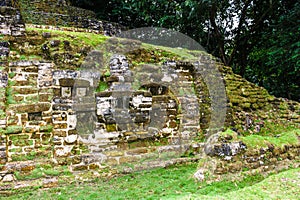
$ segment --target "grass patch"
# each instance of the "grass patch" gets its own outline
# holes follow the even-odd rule
[[[274,136],[279,135],[284,132],[291,131],[297,129],[297,127],[295,125],[287,123],[288,124],[280,124],[272,122],[265,122],[263,126],[258,134],[264,136]],[[243,135],[248,135],[251,133],[246,133]]]
[[[41,166],[37,165],[36,168],[29,172],[24,173],[17,171],[14,172],[15,176],[17,180],[31,180],[38,179],[43,177],[56,176],[65,175],[69,176],[73,175],[71,173],[65,166],[61,167],[53,167],[50,165],[43,165]]]
[[[150,44],[143,43],[142,46],[143,47],[147,49],[152,49],[156,50],[158,49],[163,50],[167,53],[163,53],[162,57],[170,57],[170,55],[175,55],[179,57],[181,59],[185,61],[185,60],[194,61],[199,59],[190,52],[192,52],[196,53],[197,52],[199,54],[203,53],[204,55],[204,52],[200,51],[193,51],[183,48],[174,48],[162,46],[157,46]]]
[[[300,191],[298,186],[300,179],[296,178],[300,175],[300,169],[293,169],[270,176],[266,179],[261,175],[249,176],[244,177],[241,181],[222,181],[210,183],[202,182],[195,182],[192,176],[197,167],[197,163],[186,165],[178,165],[162,169],[157,169],[129,174],[120,177],[116,177],[109,180],[97,179],[95,181],[87,183],[76,182],[70,183],[63,183],[59,187],[46,190],[31,190],[21,194],[17,194],[9,197],[6,199],[26,199],[30,198],[41,199],[221,199],[225,197],[224,199],[258,199],[253,196],[257,193],[259,198],[268,199],[275,196],[278,199],[284,199],[286,196],[289,199],[295,199]],[[35,171],[34,176],[41,176],[41,171]]]
[[[242,199],[246,200],[261,199],[298,199],[300,191],[300,186],[299,188],[300,180],[299,178],[300,174],[300,168],[295,169],[291,169],[280,173],[275,175],[272,175],[258,183],[254,184],[251,186],[245,187],[238,190],[232,191],[222,194],[216,194],[208,198],[207,196],[192,195],[188,196],[181,196],[173,199],[225,199],[238,200]]]
[[[254,148],[262,147],[266,147],[269,145],[267,144],[272,144],[276,147],[282,147],[285,145],[294,145],[299,143],[298,136],[299,134],[300,136],[300,129],[295,129],[297,130],[293,130],[281,133],[281,134],[276,137],[268,136],[255,135],[251,135],[243,137],[239,137],[247,146],[249,148],[256,149]]]
[[[292,127],[287,127],[284,131],[283,126],[280,126],[279,131],[276,131],[275,134],[264,131],[265,132],[249,135],[239,135],[235,132],[230,129],[227,129],[226,131],[219,133],[221,140],[225,138],[231,138],[228,140],[237,141],[242,141],[246,144],[249,149],[255,149],[263,147],[268,147],[268,145],[274,145],[274,147],[278,147],[280,148],[284,146],[285,145],[295,145],[299,144],[299,140],[298,138],[300,134],[300,129],[299,129]]]

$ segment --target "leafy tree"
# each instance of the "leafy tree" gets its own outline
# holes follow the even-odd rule
[[[72,0],[73,4],[86,8],[94,10],[100,18],[111,21],[115,21],[131,28],[155,26],[174,29],[181,32],[191,37],[200,43],[207,51],[215,56],[220,58],[225,65],[232,66],[235,72],[258,84],[267,88],[275,95],[299,100],[299,33],[299,2],[291,0],[226,0],[222,1],[216,0],[122,0]]]
[[[268,29],[264,30],[260,40],[256,44],[249,56],[249,60],[247,70],[246,77],[252,81],[257,83],[260,85],[265,87],[275,95],[297,100],[300,101],[300,46],[299,35],[300,27],[299,23],[300,15],[300,3],[293,4],[286,4],[281,7],[281,15],[278,15],[278,19],[274,19],[268,23],[270,23]]]

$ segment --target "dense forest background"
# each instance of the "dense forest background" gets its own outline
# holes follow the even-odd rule
[[[154,26],[168,28],[178,31],[187,35],[199,42],[208,52],[221,59],[224,64],[232,67],[235,73],[239,74],[250,81],[255,83],[268,89],[270,93],[278,97],[283,97],[295,100],[300,101],[300,29],[300,2],[296,0],[228,0],[221,1],[215,0],[71,0],[73,5],[94,11],[100,19],[117,22],[130,28],[149,27]]]

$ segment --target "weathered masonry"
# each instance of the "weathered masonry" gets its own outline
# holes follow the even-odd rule
[[[101,74],[87,71],[55,70],[53,63],[42,61],[22,61],[9,63],[9,66],[1,70],[1,89],[2,93],[1,122],[1,163],[31,160],[42,161],[52,160],[56,163],[72,165],[74,169],[88,169],[90,165],[94,167],[102,163],[117,164],[134,161],[155,156],[165,151],[181,154],[191,148],[190,140],[199,132],[199,116],[196,97],[183,95],[175,97],[166,86],[151,83],[142,85],[141,90],[133,90],[132,85],[134,81],[132,73],[128,68],[128,64],[124,56],[116,55],[110,65],[110,76],[104,78],[109,87],[106,90],[95,94],[94,89],[98,84]],[[180,84],[179,79],[184,80],[190,75],[186,69],[178,66],[169,77],[177,77],[179,86],[179,90],[193,93],[191,89],[191,82],[187,81]],[[147,149],[146,141],[157,141],[161,144]],[[179,111],[188,107],[193,109],[193,113]],[[130,143],[140,143],[138,148],[130,147]],[[123,62],[113,62],[122,58]],[[143,73],[143,76],[151,76],[151,74]],[[179,126],[182,122],[186,126]],[[179,73],[184,72],[184,76]],[[183,117],[181,113],[186,113]],[[156,66],[147,66],[151,68]]]
[[[98,69],[92,59],[92,68],[77,65],[81,54],[93,50],[89,47],[79,48],[81,43],[74,44],[79,38],[67,39],[56,38],[50,32],[26,31],[17,9],[3,5],[0,9],[0,27],[1,35],[6,35],[8,39],[0,41],[0,180],[4,179],[8,174],[12,175],[15,171],[32,170],[39,164],[44,163],[68,166],[72,171],[99,169],[104,165],[115,166],[130,163],[158,160],[157,166],[161,166],[160,161],[164,159],[168,161],[184,157],[196,157],[203,149],[203,144],[198,141],[204,138],[207,132],[216,130],[208,130],[212,115],[212,111],[227,108],[226,118],[224,126],[234,128],[238,133],[253,128],[258,132],[264,120],[279,123],[291,122],[298,126],[300,122],[300,108],[299,103],[270,96],[266,90],[248,82],[232,72],[231,68],[211,60],[211,56],[203,55],[199,62],[167,61],[162,63],[156,62],[149,63],[146,58],[155,55],[155,50],[149,50],[142,47],[134,52],[129,52],[125,55],[114,53],[107,64]],[[214,82],[214,74],[208,71],[216,66],[222,75],[221,80],[226,87],[227,102],[212,108],[210,93],[207,86],[209,83],[216,94],[222,90]],[[135,41],[114,39],[106,41],[115,44],[115,48],[131,49]],[[106,29],[95,24],[95,26],[86,26],[88,32],[98,31],[108,35],[115,33],[116,29]],[[101,63],[103,52],[95,51],[91,51]],[[38,59],[31,59],[26,53],[39,55]],[[44,6],[56,2],[52,1],[41,1]],[[24,51],[23,58],[16,51]],[[75,28],[67,28],[73,31],[83,31]],[[207,74],[207,83],[204,80],[203,74]],[[28,9],[28,14],[36,11]],[[136,66],[132,66],[133,62],[137,62]],[[48,58],[45,54],[52,54]],[[64,15],[59,17],[70,17]]]
[[[4,0],[0,1],[0,34],[6,35],[19,36],[24,35],[25,31],[25,25],[23,21],[19,10],[13,7],[11,7],[11,2],[7,0]]]

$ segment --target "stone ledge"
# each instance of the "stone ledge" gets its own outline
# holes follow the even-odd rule
[[[21,113],[29,113],[38,112],[49,111],[51,107],[51,103],[38,103],[34,104],[27,104],[13,105],[9,105],[9,109],[16,112]]]

